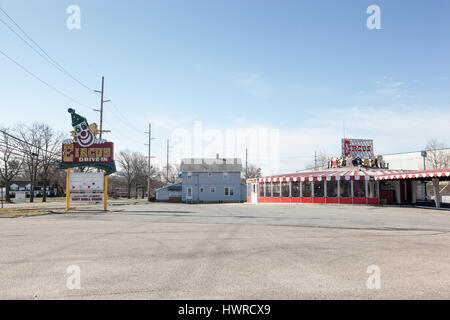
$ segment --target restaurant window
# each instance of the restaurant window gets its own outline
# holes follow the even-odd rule
[[[271,184],[269,181],[269,183],[265,183],[265,197],[269,197],[268,198],[272,197],[272,193]]]
[[[291,187],[291,196],[294,197],[299,197],[300,195],[300,182],[298,181],[294,181],[296,182],[292,182]]]
[[[320,181],[314,181],[314,197],[320,198],[325,196],[324,191],[324,181],[322,180]]]
[[[335,181],[328,181],[326,182],[327,196],[329,198],[333,198],[337,197],[338,191],[338,185],[337,181],[333,180]]]
[[[290,197],[289,182],[282,182],[282,197],[284,197],[285,198]]]
[[[264,197],[265,183],[261,182],[260,183],[259,185],[260,197]]]
[[[302,184],[302,197],[305,198],[311,198],[312,196],[312,191],[311,182],[303,181]]]
[[[353,187],[354,191],[354,197],[357,198],[365,198],[365,181],[363,180],[355,180],[354,183]]]
[[[280,182],[273,182],[272,196],[275,198],[278,197],[280,197]]]
[[[376,181],[371,181],[373,180],[369,181],[368,182],[368,193],[369,191],[368,197],[371,198],[377,198],[378,196],[377,191],[378,191],[376,187]]]
[[[347,180],[342,180],[338,183],[340,183],[340,197],[343,198],[351,198],[351,181]]]

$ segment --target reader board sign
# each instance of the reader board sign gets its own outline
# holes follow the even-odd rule
[[[70,172],[69,180],[70,182],[70,192],[93,192],[91,191],[103,192],[104,188],[104,176],[103,172],[87,173]]]
[[[103,202],[103,193],[71,193],[70,195],[70,199],[72,202],[85,203]]]
[[[85,203],[103,202],[104,180],[104,173],[102,172],[86,173],[70,172],[69,179],[70,201],[74,202]]]
[[[342,139],[342,157],[360,158],[362,159],[367,158],[371,159],[374,155],[373,144],[373,140],[365,139]]]
[[[15,194],[15,202],[26,202],[26,192],[22,191],[16,191]]]

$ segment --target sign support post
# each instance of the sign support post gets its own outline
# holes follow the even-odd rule
[[[70,174],[71,168],[67,168],[66,186],[66,210],[69,210],[70,208]]]
[[[104,193],[103,197],[104,203],[104,211],[107,211],[108,193],[108,177],[105,170],[104,175]]]

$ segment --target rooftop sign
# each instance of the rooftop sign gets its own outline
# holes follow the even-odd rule
[[[366,158],[371,159],[374,155],[373,140],[365,139],[342,139],[342,157],[350,157],[354,159],[357,158],[364,159]]]

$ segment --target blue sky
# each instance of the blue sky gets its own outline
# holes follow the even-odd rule
[[[339,154],[344,120],[347,137],[374,139],[376,153],[384,153],[421,150],[431,137],[450,145],[449,125],[450,83],[449,1],[360,1],[257,1],[253,0],[157,1],[46,1],[0,0],[0,6],[43,48],[59,63],[89,87],[99,89],[102,74],[106,80],[106,98],[113,100],[114,105],[105,105],[105,128],[113,131],[106,137],[116,143],[116,150],[127,149],[146,153],[146,132],[149,121],[153,123],[155,163],[165,162],[165,142],[172,139],[171,161],[175,163],[183,156],[213,156],[217,154],[244,157],[245,147],[249,148],[250,161],[262,165],[266,174],[301,169],[313,160],[314,151],[326,151],[330,154]],[[35,74],[88,107],[78,105],[48,88],[0,55],[0,125],[10,126],[17,122],[46,121],[60,131],[71,131],[67,107],[73,107],[92,122],[98,122],[98,114],[87,107],[98,108],[99,98],[51,66],[0,23],[0,49]],[[269,140],[279,161],[274,167],[264,163],[263,140],[256,145],[246,140],[230,151],[216,142],[226,136],[227,129],[267,132],[280,138]],[[211,140],[204,137],[203,148],[186,147],[186,140],[178,139],[181,133],[194,135],[195,121],[201,121],[203,130],[216,133]],[[381,8],[381,30],[370,30],[366,27],[367,7],[374,4]],[[81,30],[68,30],[66,8],[73,3],[81,8]],[[1,12],[0,18],[12,24]]]

